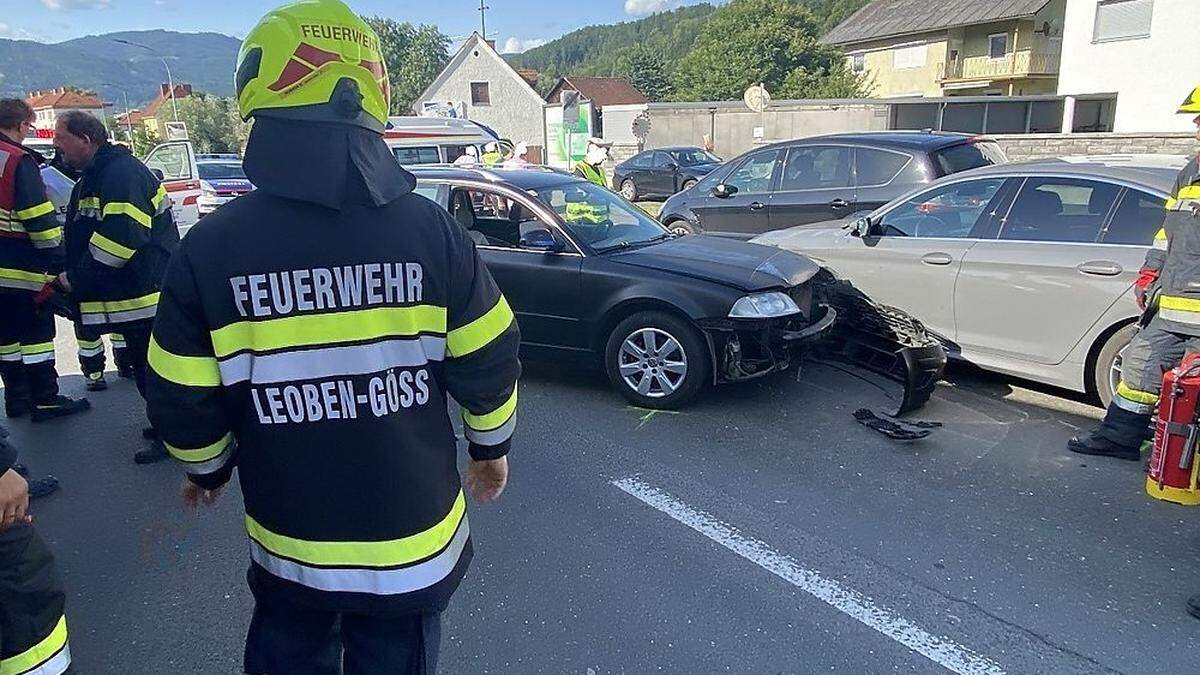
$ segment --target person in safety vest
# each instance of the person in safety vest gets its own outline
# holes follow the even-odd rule
[[[601,187],[608,187],[607,179],[601,166],[609,157],[610,144],[596,137],[588,138],[584,158],[577,162],[574,168],[574,174],[587,180]]]
[[[110,143],[103,123],[95,117],[75,110],[58,116],[54,145],[66,163],[81,173],[68,206],[66,227],[66,270],[59,280],[78,307],[78,322],[96,334],[119,331],[129,345],[127,355],[139,393],[145,396],[145,371],[150,332],[159,299],[159,292],[166,266],[179,243],[179,235],[171,213],[171,203],[159,179],[124,146]],[[142,433],[153,444],[134,453],[135,462],[145,464],[165,458],[167,452],[150,427]]]
[[[1172,196],[1167,200],[1164,224],[1157,234],[1135,285],[1137,302],[1152,318],[1134,337],[1123,353],[1120,384],[1101,424],[1085,437],[1070,439],[1068,449],[1075,453],[1108,456],[1131,461],[1139,461],[1141,445],[1148,437],[1148,429],[1159,399],[1164,371],[1177,366],[1186,353],[1200,352],[1200,284],[1200,157],[1198,153],[1179,173]],[[1200,87],[1196,87],[1179,109],[1179,113],[1193,115],[1200,141]],[[1190,609],[1200,617],[1200,602]]]
[[[484,145],[484,152],[481,158],[481,163],[486,167],[491,167],[495,166],[504,160],[504,156],[498,143],[494,141]]]
[[[55,360],[55,323],[52,313],[39,311],[34,298],[63,268],[63,229],[56,216],[56,210],[48,195],[38,166],[45,161],[37,152],[19,143],[33,128],[35,115],[28,103],[19,99],[0,99],[0,379],[3,383],[6,413],[11,419],[29,414],[35,422],[80,412],[90,407],[86,399],[74,400],[60,395]]]
[[[507,454],[516,421],[519,335],[513,312],[477,254],[469,234],[440,207],[414,193],[415,178],[398,164],[382,138],[391,98],[384,58],[372,28],[340,0],[304,0],[273,9],[248,33],[238,54],[235,87],[241,115],[255,119],[243,162],[257,189],[207,217],[190,231],[168,269],[150,346],[149,411],[153,423],[186,473],[184,503],[212,503],[237,467],[252,558],[247,580],[256,603],[245,650],[245,672],[261,675],[348,673],[432,673],[437,665],[441,614],[465,573],[472,554],[463,483],[456,466],[456,434],[446,407],[448,395],[460,403],[470,458],[464,483],[477,501],[495,500],[507,485]]]
[[[0,673],[7,675],[61,675],[72,665],[65,616],[65,593],[51,552],[36,532],[28,513],[30,494],[29,487],[16,464],[17,450],[6,440],[7,432],[0,426]]]

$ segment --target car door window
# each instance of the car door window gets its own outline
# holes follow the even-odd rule
[[[192,179],[191,170],[191,164],[186,144],[181,143],[159,146],[145,159],[145,164],[148,168],[161,170],[164,181],[187,180]]]
[[[883,186],[890,183],[912,160],[911,156],[901,153],[869,148],[857,148],[856,153],[856,186],[863,187]]]
[[[1052,178],[1030,178],[1023,184],[1004,222],[999,238],[1004,240],[1095,243],[1120,189],[1117,185],[1080,179]]]
[[[653,153],[644,153],[637,155],[630,159],[628,164],[630,168],[639,169],[645,169],[650,167],[651,159]]]
[[[851,148],[839,146],[802,146],[789,148],[779,191],[841,188],[850,186]]]
[[[997,178],[968,181],[945,186],[924,192],[886,213],[874,230],[881,236],[935,238],[966,238],[970,236],[976,224],[997,198],[1006,179]]]
[[[655,152],[653,156],[653,163],[652,168],[659,169],[665,169],[672,161],[670,155],[664,152]]]
[[[454,188],[451,192],[449,201],[451,214],[468,232],[477,245],[516,249],[520,246],[521,224],[540,220],[538,216],[521,203],[503,194],[466,188]]]
[[[401,165],[436,164],[441,162],[437,146],[420,146],[418,147],[395,147],[393,151]]]
[[[1127,189],[1102,239],[1103,243],[1142,246],[1151,246],[1158,230],[1162,228],[1166,214],[1164,199],[1135,189]]]
[[[780,153],[777,149],[752,155],[748,158],[723,181],[725,185],[736,188],[739,194],[754,194],[765,193],[769,191]]]

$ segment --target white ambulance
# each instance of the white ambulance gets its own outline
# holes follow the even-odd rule
[[[496,141],[505,154],[513,148],[512,143],[499,137],[493,130],[484,125],[466,119],[435,117],[399,116],[389,118],[388,129],[384,132],[385,141],[402,165],[441,164],[450,164],[465,154],[467,146],[475,148],[477,157],[482,156],[484,145]]]

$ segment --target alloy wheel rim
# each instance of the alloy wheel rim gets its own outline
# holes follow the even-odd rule
[[[1118,352],[1113,361],[1110,368],[1110,391],[1115,395],[1118,389],[1121,379],[1123,355],[1128,345]]]
[[[632,200],[636,194],[636,189],[632,181],[625,181],[622,185],[621,194],[628,200]]]
[[[676,392],[686,379],[688,371],[688,361],[686,353],[680,341],[669,333],[657,328],[647,327],[633,331],[623,342],[618,354],[618,370],[625,384],[641,395],[651,398],[664,398]]]

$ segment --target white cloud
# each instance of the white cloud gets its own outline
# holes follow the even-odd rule
[[[505,40],[499,51],[503,54],[521,53],[545,44],[547,39],[535,38],[523,39],[514,37],[510,37]]]
[[[624,9],[627,14],[634,16],[646,16],[651,14],[675,9],[679,7],[683,4],[681,0],[626,0],[624,4]]]
[[[75,10],[102,9],[110,9],[112,0],[41,0],[42,4],[51,10],[57,11],[62,10],[70,11]]]
[[[23,40],[34,40],[39,39],[37,35],[27,30],[11,26],[6,23],[0,22],[0,38],[5,38]]]

